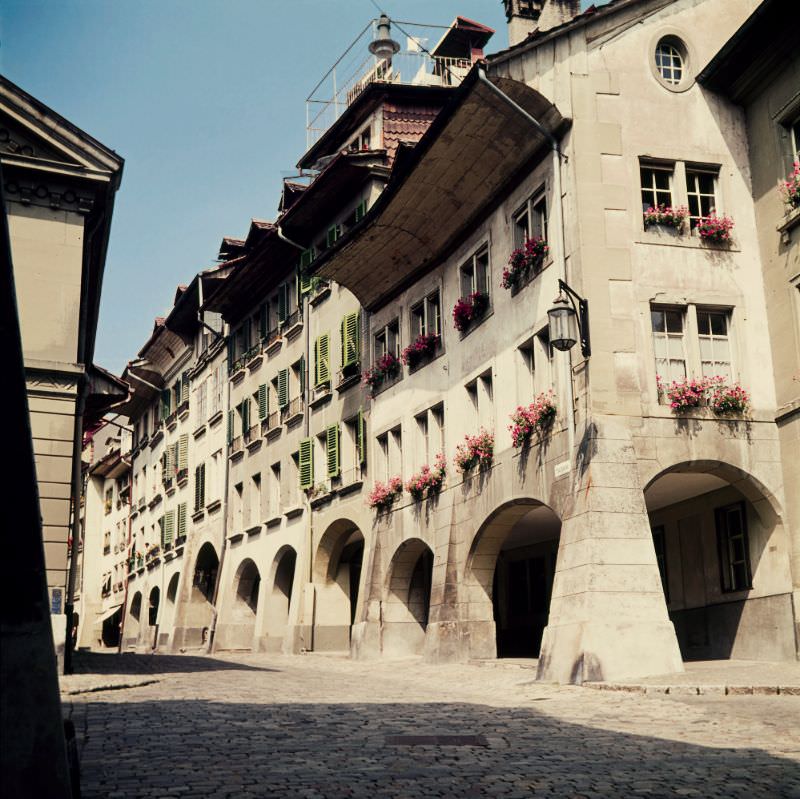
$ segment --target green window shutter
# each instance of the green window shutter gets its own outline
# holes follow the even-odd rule
[[[312,278],[305,273],[301,271],[298,274],[297,286],[298,284],[298,296],[301,296],[307,293],[311,290]]]
[[[258,410],[259,420],[265,419],[267,415],[267,387],[265,383],[258,386]]]
[[[305,357],[306,356],[302,355],[299,361],[299,383],[300,395],[303,396],[305,395],[306,374],[306,366]]]
[[[284,284],[279,287],[278,294],[278,321],[282,324],[286,319],[288,315],[288,284]]]
[[[188,434],[182,434],[179,439],[178,448],[177,466],[180,471],[188,468]]]
[[[198,466],[195,468],[194,481],[194,510],[196,511],[203,507],[201,497],[201,479],[200,474],[202,466]]]
[[[250,426],[249,421],[249,399],[246,398],[242,400],[240,405],[241,411],[241,416],[242,430],[243,434],[247,432]]]
[[[228,411],[227,435],[227,439],[228,447],[232,443],[234,436],[234,424],[235,414],[233,410]]]
[[[179,504],[177,510],[177,531],[176,533],[177,537],[182,537],[186,535],[186,515],[187,507],[185,502]]]
[[[160,543],[163,548],[165,541],[165,517],[162,515],[158,520],[160,539]]]
[[[164,515],[163,536],[163,540],[164,544],[172,543],[174,537],[175,523],[175,510],[170,510]]]
[[[170,409],[171,393],[169,389],[164,389],[161,393],[161,420],[165,420],[170,414]]]
[[[335,477],[339,475],[340,469],[339,446],[339,424],[337,423],[327,427],[326,432],[326,443],[327,477]]]
[[[302,252],[300,259],[300,267],[301,271],[306,270],[311,264],[315,258],[315,249],[312,247]]]
[[[357,429],[356,433],[357,441],[357,448],[360,464],[364,464],[366,461],[366,434],[365,421],[362,409],[359,409],[357,420]]]
[[[337,240],[341,234],[341,229],[340,225],[334,225],[329,228],[327,232],[326,239],[326,243],[327,247],[331,247]]]
[[[278,375],[278,405],[280,409],[282,409],[289,404],[289,372],[288,368],[279,370]]]
[[[323,334],[316,339],[315,346],[315,354],[316,358],[315,371],[315,385],[318,386],[330,381],[329,351],[329,334]]]
[[[181,379],[181,390],[180,394],[181,398],[181,404],[188,402],[189,398],[190,380],[188,370],[182,374]]]
[[[342,339],[342,367],[346,367],[358,363],[360,351],[360,316],[358,312],[355,312],[345,315],[341,323]]]
[[[171,444],[165,450],[162,456],[163,464],[163,476],[165,479],[169,479],[173,476],[174,468],[172,461],[173,449]]]
[[[355,210],[355,222],[357,223],[365,216],[367,208],[366,200],[362,200],[358,205]]]
[[[227,339],[227,354],[228,366],[229,372],[232,368],[232,365],[235,359],[235,340],[233,335],[229,335]]]
[[[200,507],[205,507],[205,465],[204,463],[200,465]]]
[[[264,303],[260,309],[259,326],[261,339],[267,338],[268,326],[268,304]]]
[[[313,485],[314,474],[313,465],[313,438],[305,438],[300,441],[299,448],[299,476],[301,489],[310,489]]]

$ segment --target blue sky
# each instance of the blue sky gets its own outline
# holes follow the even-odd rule
[[[168,312],[177,283],[187,283],[196,272],[213,264],[222,235],[244,235],[251,217],[274,219],[282,176],[289,174],[305,148],[305,99],[309,91],[359,31],[378,12],[369,0],[32,0],[3,0],[0,6],[0,69],[7,77],[125,158],[124,176],[116,203],[104,284],[95,361],[118,374],[148,338],[154,317]],[[397,19],[447,25],[458,13],[484,23],[497,31],[486,50],[490,53],[508,46],[501,0],[379,0],[379,6]]]

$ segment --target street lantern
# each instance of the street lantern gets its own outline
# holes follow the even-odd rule
[[[581,352],[586,358],[591,355],[588,318],[588,301],[576,294],[562,279],[558,280],[559,293],[552,307],[548,310],[549,334],[551,345],[560,351],[569,351],[579,340],[581,345]]]

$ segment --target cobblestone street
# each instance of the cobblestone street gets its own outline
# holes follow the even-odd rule
[[[415,660],[369,663],[316,655],[289,657],[241,654],[212,657],[123,655],[84,655],[80,673],[62,680],[64,709],[76,722],[81,749],[83,797],[98,797],[458,797],[489,796],[626,797],[631,796],[800,797],[800,696],[659,696],[535,684],[533,670],[509,664],[429,666]]]

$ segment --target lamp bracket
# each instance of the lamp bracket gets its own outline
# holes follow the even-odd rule
[[[590,357],[591,351],[588,310],[588,301],[579,295],[562,279],[558,279],[558,285],[559,291],[564,292],[569,298],[578,318],[578,323],[581,351],[584,357]]]

